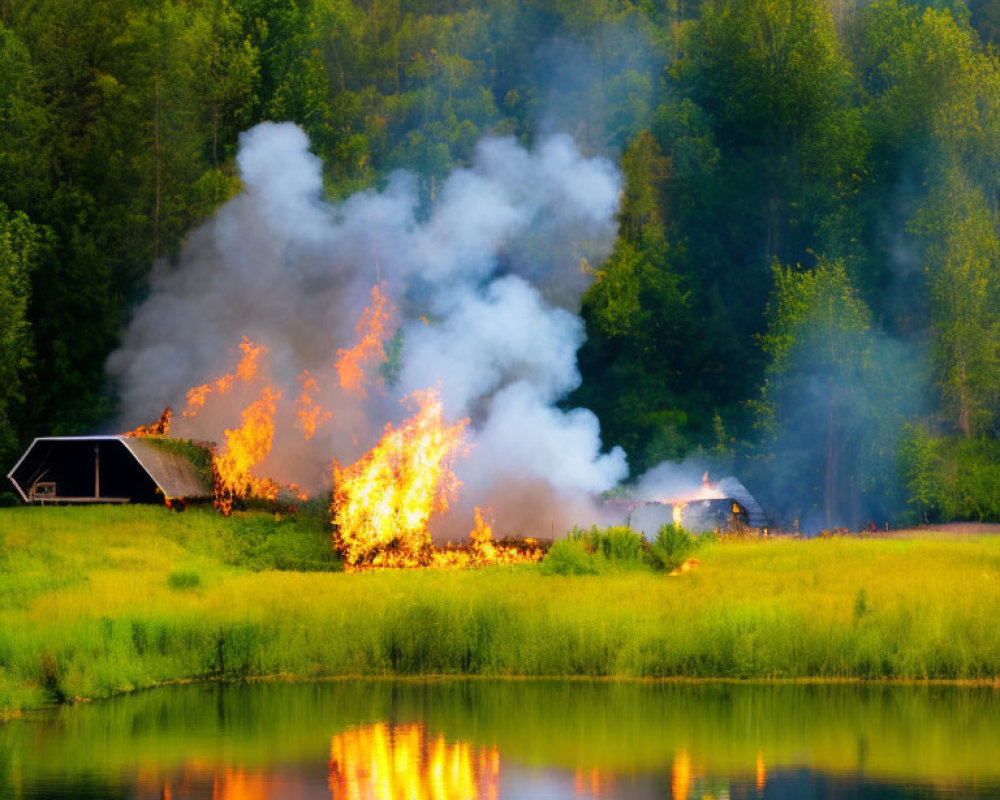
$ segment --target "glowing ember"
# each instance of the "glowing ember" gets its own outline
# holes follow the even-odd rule
[[[302,390],[298,400],[296,414],[300,422],[305,439],[309,440],[315,433],[318,426],[332,419],[332,413],[324,410],[314,402],[313,396],[318,390],[318,384],[306,369],[297,379],[302,385]]]
[[[668,577],[676,577],[689,572],[701,563],[699,559],[695,558],[690,558],[679,564],[681,565],[668,573]]]
[[[213,457],[213,468],[215,475],[215,506],[227,516],[232,510],[234,502],[249,496],[273,500],[278,498],[279,485],[269,479],[255,477],[251,472],[270,452],[274,435],[274,417],[277,401],[282,395],[265,386],[258,400],[242,411],[240,428],[225,431],[226,442],[223,451]]]
[[[164,410],[156,422],[150,425],[142,425],[124,434],[124,436],[134,438],[144,438],[162,436],[167,436],[169,433],[173,410],[168,406]]]
[[[346,389],[365,396],[365,388],[366,368],[386,360],[383,343],[387,337],[388,324],[393,312],[383,293],[385,283],[374,285],[371,294],[371,305],[366,307],[356,328],[358,342],[352,349],[338,349],[336,366],[341,386]]]
[[[374,800],[494,800],[498,797],[500,762],[498,749],[483,747],[476,750],[466,742],[447,743],[442,735],[432,739],[421,724],[390,725],[380,723],[349,730],[332,737],[328,784],[333,800],[352,800],[359,798]]]
[[[216,393],[223,394],[230,390],[237,379],[244,382],[249,382],[257,376],[257,362],[261,355],[266,354],[267,347],[254,345],[245,335],[240,345],[243,355],[237,366],[235,373],[229,373],[209,383],[190,389],[186,396],[187,405],[183,413],[183,417],[193,417],[202,409],[209,395]]]
[[[460,484],[452,469],[452,462],[462,446],[467,419],[451,426],[444,425],[441,399],[435,391],[415,392],[411,397],[419,406],[418,413],[397,429],[387,424],[382,440],[351,467],[343,467],[334,462],[335,483],[332,508],[336,529],[334,540],[348,568],[425,566],[431,563],[433,551],[428,525],[431,515],[447,510]]]

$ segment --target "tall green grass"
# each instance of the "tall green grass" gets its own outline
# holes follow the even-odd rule
[[[534,565],[467,571],[391,571],[348,575],[315,570],[335,568],[325,527],[315,521],[250,514],[227,520],[197,508],[177,515],[160,508],[10,509],[0,514],[0,709],[17,709],[77,696],[99,696],[176,679],[287,674],[298,676],[460,674],[557,676],[995,679],[1000,665],[1000,539],[744,541],[709,544],[699,549],[700,566],[679,578],[643,569],[614,570],[598,575],[551,575]]]

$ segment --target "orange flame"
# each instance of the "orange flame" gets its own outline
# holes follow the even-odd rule
[[[169,435],[170,427],[173,413],[171,408],[168,405],[164,410],[156,422],[149,425],[141,425],[131,431],[125,433],[124,436],[132,438],[143,438]]]
[[[442,735],[432,739],[422,724],[390,725],[379,723],[374,725],[358,727],[332,737],[328,784],[333,800],[471,800],[496,800],[499,792],[500,757],[496,748],[480,747],[477,753],[467,742],[447,743]]]
[[[309,440],[315,433],[318,426],[332,419],[332,412],[326,411],[316,404],[313,398],[314,393],[318,391],[318,385],[316,381],[310,374],[309,370],[305,370],[297,379],[302,385],[302,390],[298,400],[296,414],[300,421],[305,439]]]
[[[267,352],[267,347],[254,345],[248,337],[244,336],[240,345],[243,355],[237,366],[235,373],[228,373],[214,381],[192,388],[187,392],[186,399],[187,405],[183,413],[183,417],[193,417],[203,408],[208,396],[214,393],[223,394],[229,391],[233,386],[236,380],[247,382],[254,379],[257,373],[257,362],[260,356]]]
[[[475,525],[470,534],[470,546],[461,548],[450,548],[434,551],[432,564],[436,567],[451,568],[468,568],[504,564],[525,563],[539,561],[545,555],[535,539],[522,539],[517,546],[506,544],[499,544],[494,541],[492,528],[484,519],[483,512],[477,506],[474,510]]]
[[[333,466],[335,484],[331,509],[335,526],[334,545],[344,559],[347,571],[381,567],[426,567],[463,568],[541,560],[543,553],[536,540],[524,540],[515,545],[494,543],[492,530],[479,508],[475,508],[475,523],[469,546],[435,551],[427,525],[434,514],[446,512],[461,486],[451,466],[462,449],[468,418],[448,427],[443,422],[443,406],[437,392],[430,390],[409,396],[418,406],[418,412],[396,429],[387,424],[382,440],[351,467]]]
[[[234,502],[249,496],[273,500],[277,499],[279,488],[275,482],[265,478],[258,478],[252,475],[253,468],[265,458],[271,450],[274,434],[274,417],[277,401],[282,396],[270,387],[264,387],[258,400],[242,411],[240,428],[225,431],[226,442],[224,450],[213,458],[213,467],[215,475],[215,506],[226,515],[231,512]]]
[[[365,367],[383,362],[386,358],[383,343],[387,337],[388,323],[393,312],[392,306],[388,304],[383,293],[385,282],[373,286],[371,294],[371,305],[365,308],[356,328],[358,343],[350,349],[338,349],[336,365],[341,387],[365,397]]]
[[[418,413],[395,429],[389,423],[380,442],[352,466],[342,467],[335,461],[333,466],[335,483],[332,510],[336,529],[334,540],[349,569],[377,566],[387,567],[424,566],[431,562],[433,549],[427,523],[433,514],[446,511],[460,484],[452,469],[452,464],[463,443],[463,433],[468,420],[449,426],[444,425],[442,404],[437,391],[424,391],[409,396],[419,405]]]

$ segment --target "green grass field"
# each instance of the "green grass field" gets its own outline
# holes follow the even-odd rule
[[[175,680],[261,676],[404,675],[434,674],[645,677],[995,680],[1000,671],[1000,537],[983,536],[858,539],[727,541],[702,546],[696,570],[676,578],[644,568],[607,568],[597,575],[554,575],[535,565],[467,571],[390,571],[348,575],[338,572],[320,514],[281,518],[259,512],[225,519],[204,508],[178,513],[150,507],[91,507],[0,510],[0,708],[6,713],[75,697],[98,697]]]

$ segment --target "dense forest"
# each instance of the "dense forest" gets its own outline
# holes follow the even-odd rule
[[[91,431],[115,415],[116,392],[103,369],[158,260],[176,258],[185,235],[240,189],[233,161],[240,132],[263,120],[292,120],[304,128],[323,163],[330,198],[381,184],[399,166],[418,173],[422,203],[434,205],[436,188],[486,134],[510,135],[526,143],[550,131],[567,131],[590,153],[611,155],[625,174],[617,244],[582,301],[588,339],[578,357],[584,383],[565,403],[591,408],[600,418],[604,445],[625,447],[634,476],[663,460],[692,460],[741,475],[782,523],[828,527],[890,521],[1000,518],[1000,113],[1000,6],[990,0],[634,0],[0,0],[0,465],[5,473],[31,436]]]

